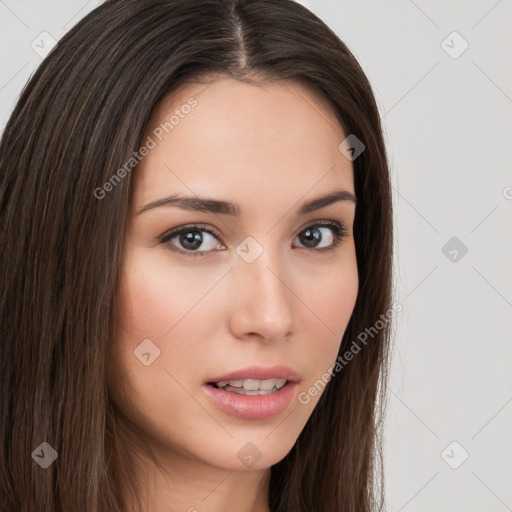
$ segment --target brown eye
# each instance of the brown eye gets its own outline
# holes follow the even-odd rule
[[[165,235],[160,241],[170,251],[181,253],[188,256],[205,256],[207,253],[216,248],[220,249],[224,248],[217,238],[217,235],[212,231],[200,226],[190,226],[175,230]]]
[[[316,224],[308,227],[300,233],[297,237],[302,245],[306,248],[313,249],[325,249],[334,248],[347,234],[345,228],[339,224],[328,222],[330,223]]]

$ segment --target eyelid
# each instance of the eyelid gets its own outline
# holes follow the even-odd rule
[[[222,235],[218,230],[214,228],[210,225],[199,223],[190,223],[185,225],[174,228],[168,231],[159,237],[160,240],[167,238],[171,238],[175,236],[188,229],[191,230],[205,231],[213,235],[219,239]]]

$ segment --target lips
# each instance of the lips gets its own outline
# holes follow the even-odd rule
[[[285,366],[259,367],[253,366],[210,379],[203,384],[203,390],[213,403],[225,412],[238,417],[250,420],[260,420],[270,418],[277,415],[287,409],[296,393],[300,376],[293,370]]]

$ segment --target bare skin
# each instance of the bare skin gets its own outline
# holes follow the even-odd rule
[[[127,424],[153,456],[149,457],[130,445],[138,481],[146,491],[142,501],[150,512],[269,512],[268,491],[271,466],[284,458],[294,444],[320,398],[321,390],[306,405],[298,400],[334,364],[343,335],[355,305],[358,289],[358,276],[353,230],[355,203],[344,199],[302,215],[297,212],[303,203],[341,189],[355,195],[352,164],[337,148],[346,137],[328,105],[302,85],[287,82],[252,85],[225,78],[209,84],[189,84],[167,96],[153,113],[146,137],[192,96],[198,104],[173,127],[155,146],[134,171],[135,186],[124,264],[118,316],[120,334],[112,346],[109,391]],[[202,385],[214,377],[253,365],[262,366],[285,365],[296,371],[300,378],[292,400],[283,412],[266,419],[244,419],[220,409],[205,393]],[[145,205],[176,193],[237,203],[240,217],[163,205],[138,213]],[[198,246],[184,245],[179,234],[162,244],[162,236],[183,225],[203,240]],[[250,468],[238,455],[247,442],[258,449]],[[146,352],[153,361],[146,365],[134,353],[144,340],[151,340]],[[335,231],[321,221],[338,222],[346,232],[335,247]],[[241,246],[254,256],[261,247],[261,254],[249,264],[236,249]],[[318,237],[316,245],[308,246],[304,234],[310,228]]]

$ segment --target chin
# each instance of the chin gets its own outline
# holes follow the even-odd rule
[[[280,426],[273,426],[261,429],[258,433],[252,430],[253,434],[236,434],[233,439],[227,438],[224,443],[212,442],[215,446],[213,452],[211,445],[202,458],[210,464],[228,471],[255,471],[269,468],[282,460],[291,450],[300,432],[295,436],[284,436],[285,432],[279,432]]]

